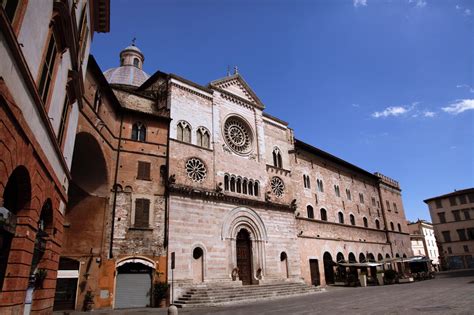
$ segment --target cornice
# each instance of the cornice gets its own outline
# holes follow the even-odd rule
[[[176,87],[182,90],[187,92],[198,96],[208,100],[212,101],[212,96],[207,95],[203,93],[201,93],[189,87],[184,86],[174,81],[171,81],[170,84],[172,87]]]
[[[212,88],[221,93],[222,98],[228,100],[241,106],[248,109],[253,109],[254,107],[259,109],[262,110],[265,108],[255,103],[253,103],[241,97],[231,93],[221,88],[217,87]]]
[[[285,204],[277,203],[269,201],[264,201],[233,196],[230,196],[216,190],[200,189],[194,187],[176,184],[172,183],[168,183],[168,188],[170,193],[183,196],[199,198],[207,200],[224,202],[232,204],[237,204],[247,206],[251,206],[280,211],[292,213],[296,210],[292,204]]]

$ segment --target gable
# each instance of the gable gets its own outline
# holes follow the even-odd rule
[[[243,79],[239,74],[234,74],[234,75],[226,77],[222,79],[217,80],[210,83],[210,86],[217,88],[236,96],[250,103],[263,107],[263,105],[259,99],[253,91],[249,86]]]

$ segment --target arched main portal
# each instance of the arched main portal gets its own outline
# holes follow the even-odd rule
[[[326,284],[334,284],[334,263],[331,255],[329,252],[325,252],[323,256],[324,267],[325,277]]]
[[[151,306],[152,278],[152,273],[155,268],[153,263],[147,260],[134,258],[135,259],[123,260],[117,264],[117,269],[115,297],[115,308],[134,308]]]
[[[239,270],[239,278],[242,282],[242,284],[247,285],[252,284],[252,264],[251,241],[249,232],[245,229],[241,229],[238,233],[236,243],[237,262],[237,266]]]
[[[4,223],[0,225],[0,290],[2,289],[6,274],[11,247],[15,235],[17,220],[17,215],[21,210],[29,208],[31,197],[31,183],[28,171],[24,166],[18,166],[11,174],[8,180],[3,193],[3,205],[0,203],[0,220]]]

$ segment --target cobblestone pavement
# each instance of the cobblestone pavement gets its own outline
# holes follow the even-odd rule
[[[474,314],[474,270],[460,271],[438,274],[436,279],[406,284],[391,285],[390,286],[357,288],[331,287],[325,292],[307,296],[295,297],[221,307],[217,307],[198,309],[179,309],[179,314],[185,314],[202,315],[206,314],[219,315],[229,315],[269,314],[274,315],[283,314],[287,315],[292,314],[405,314]],[[135,314],[139,315],[150,314],[167,314],[166,309],[140,309],[138,310],[126,310],[109,312],[105,311],[97,311],[92,314]]]

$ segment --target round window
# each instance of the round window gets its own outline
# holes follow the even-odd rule
[[[224,125],[224,137],[227,144],[231,149],[237,153],[242,154],[247,154],[251,150],[252,138],[250,128],[246,122],[239,118],[234,116],[227,119]]]
[[[196,182],[201,182],[206,178],[207,172],[206,168],[204,164],[200,159],[196,158],[191,158],[186,162],[185,166],[187,174],[189,178]]]
[[[282,197],[284,192],[284,188],[285,188],[283,181],[278,177],[277,178],[276,176],[271,179],[271,189],[273,193],[274,194],[278,197]]]

